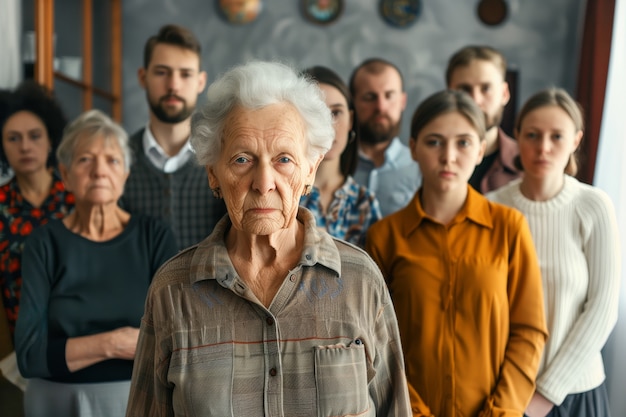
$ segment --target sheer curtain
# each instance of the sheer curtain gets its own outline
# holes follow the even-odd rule
[[[0,88],[5,89],[15,87],[21,80],[22,76],[21,72],[22,64],[22,60],[20,55],[21,33],[21,11],[20,0],[0,0],[0,28],[2,28],[2,34],[0,37],[0,56],[3,56],[0,60]]]
[[[594,184],[608,192],[614,202],[620,231],[621,243],[622,277],[620,308],[618,323],[604,350],[605,363],[607,374],[607,384],[613,417],[626,416],[626,258],[626,123],[624,123],[624,110],[626,106],[626,39],[626,0],[616,0],[611,52],[604,107],[595,172]]]

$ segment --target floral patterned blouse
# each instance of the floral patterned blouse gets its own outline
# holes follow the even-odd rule
[[[365,244],[365,238],[368,228],[375,222],[382,218],[379,204],[373,193],[349,176],[341,187],[335,193],[325,215],[321,206],[319,189],[313,185],[310,195],[301,197],[300,205],[310,210],[315,215],[317,227],[326,229],[332,236],[357,245],[363,248]]]
[[[0,287],[11,333],[13,337],[18,313],[22,282],[21,269],[21,259],[25,238],[36,228],[47,223],[51,219],[59,219],[67,215],[74,205],[74,196],[66,190],[60,177],[55,171],[50,192],[40,207],[35,207],[23,198],[16,180],[13,179],[6,184],[0,187]]]

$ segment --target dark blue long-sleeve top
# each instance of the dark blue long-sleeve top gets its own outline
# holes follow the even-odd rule
[[[163,222],[141,215],[133,215],[123,232],[109,241],[97,242],[89,240],[68,230],[60,220],[53,221],[33,232],[26,242],[23,257],[23,283],[22,296],[15,337],[18,366],[23,376],[45,378],[52,381],[77,383],[127,380],[131,378],[133,361],[117,359],[106,360],[72,373],[68,369],[65,357],[65,348],[68,338],[102,333],[125,326],[139,327],[147,291],[156,270],[178,250],[172,231]]]

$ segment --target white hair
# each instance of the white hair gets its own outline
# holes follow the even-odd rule
[[[259,109],[273,104],[289,103],[298,111],[305,125],[305,132],[308,143],[307,156],[312,164],[331,147],[335,134],[330,110],[325,103],[323,94],[316,83],[307,77],[298,73],[288,65],[276,62],[253,61],[230,69],[209,86],[207,93],[208,101],[192,116],[191,129],[191,144],[195,152],[199,165],[214,165],[218,160],[222,147],[224,122],[236,105],[248,109]]]
[[[108,140],[115,140],[121,149],[124,159],[124,164],[125,172],[129,172],[132,161],[132,151],[130,150],[128,136],[125,130],[108,116],[100,110],[89,110],[80,115],[65,128],[61,142],[56,153],[59,162],[67,167],[71,166],[75,151],[78,141],[86,137],[91,139],[101,135]]]

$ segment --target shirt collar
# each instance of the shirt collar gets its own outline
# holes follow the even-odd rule
[[[160,157],[165,159],[170,158],[156,140],[151,131],[149,123],[147,124],[144,130],[143,139],[143,145],[144,151],[147,156],[156,151]],[[189,139],[180,150],[178,156],[185,152],[189,152],[193,153],[193,152]]]
[[[225,235],[232,224],[227,214],[216,225],[213,232],[203,241],[187,250],[195,250],[190,265],[190,283],[193,284],[200,281],[210,279],[216,279],[224,286],[229,288],[233,285],[235,271],[230,260],[225,243]],[[297,220],[303,223],[305,227],[303,249],[297,266],[311,266],[319,264],[334,271],[339,275],[341,274],[341,261],[339,253],[333,239],[328,233],[317,228],[314,215],[304,207],[298,207]]]
[[[452,220],[449,225],[464,222],[466,219],[481,226],[488,228],[492,228],[493,224],[488,200],[474,189],[468,184],[468,192],[465,203],[461,209]],[[432,221],[422,208],[420,198],[422,190],[420,189],[406,207],[398,212],[398,216],[402,216],[403,223],[407,225],[405,231],[407,237],[417,230],[424,221]]]
[[[389,145],[385,151],[385,163],[391,166],[396,166],[397,161],[401,160],[401,156],[405,153],[407,149],[403,145],[398,137],[392,139]]]
[[[384,154],[385,158],[383,165],[393,167],[397,167],[397,161],[401,160],[403,155],[406,151],[405,145],[403,145],[398,137],[394,137],[388,146],[385,150]],[[359,157],[362,159],[371,163],[371,159],[359,150]]]
[[[152,150],[156,150],[160,155],[165,155],[163,150],[156,140],[151,132],[150,126],[151,125],[147,124],[144,130],[143,139],[143,144],[144,152],[149,156]]]

